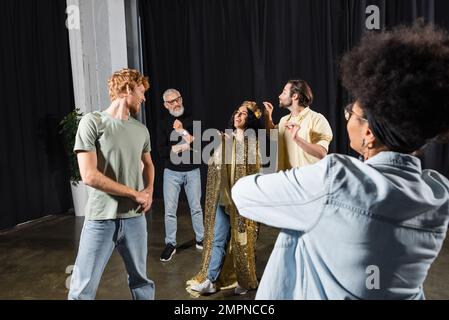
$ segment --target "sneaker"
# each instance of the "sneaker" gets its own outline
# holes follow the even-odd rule
[[[215,285],[208,279],[205,280],[205,281],[197,285],[190,286],[193,291],[199,292],[201,295],[205,294],[209,294],[214,293],[217,291]]]
[[[176,247],[170,244],[167,244],[164,250],[161,255],[160,260],[163,262],[167,262],[171,260],[173,256],[176,252]]]
[[[239,285],[234,289],[235,295],[245,295],[248,291],[248,290],[244,288]]]
[[[203,241],[199,241],[201,242],[196,242],[196,249],[201,250],[203,250]]]

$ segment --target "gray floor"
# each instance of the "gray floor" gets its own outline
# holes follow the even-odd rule
[[[67,294],[66,281],[69,275],[66,271],[74,262],[83,219],[67,216],[49,217],[38,222],[27,224],[5,232],[0,233],[0,299],[44,299],[53,300],[66,299]],[[195,249],[194,238],[189,215],[185,204],[180,205],[178,227],[178,252],[169,263],[160,263],[159,256],[164,247],[164,231],[162,205],[157,202],[148,218],[149,241],[148,274],[156,283],[156,299],[192,299],[185,290],[184,282],[196,273],[202,254]],[[122,300],[131,299],[127,285],[125,268],[118,253],[114,253],[103,275],[96,299],[111,299]],[[449,245],[447,240],[445,246],[431,269],[425,287],[427,299],[449,299]],[[258,277],[262,274],[278,232],[278,230],[262,226],[257,247]],[[235,297],[231,289],[201,299],[253,299],[256,292],[250,292],[244,297]]]

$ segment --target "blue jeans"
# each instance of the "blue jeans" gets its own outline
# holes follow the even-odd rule
[[[231,234],[230,231],[230,219],[229,215],[224,212],[224,207],[218,205],[217,207],[215,220],[214,233],[214,239],[212,245],[212,249],[210,261],[208,271],[208,279],[212,281],[212,282],[216,282],[219,276],[221,271],[224,258],[226,254],[227,245],[230,239]]]
[[[117,248],[124,261],[128,276],[128,282],[133,300],[154,300],[155,288],[154,282],[148,279],[146,271],[147,249],[147,225],[145,216],[143,215],[135,218],[96,221],[90,220],[85,221],[81,235],[78,253],[72,275],[70,287],[70,291],[68,296],[69,300],[91,300],[95,299],[98,286],[105,267],[115,247]]]
[[[176,172],[165,168],[164,173],[163,188],[165,212],[165,230],[166,234],[165,243],[175,246],[177,245],[176,237],[177,227],[177,211],[179,195],[182,185],[184,187],[191,212],[191,218],[196,240],[198,242],[203,241],[204,231],[202,207],[201,206],[201,178],[199,169],[185,172]]]

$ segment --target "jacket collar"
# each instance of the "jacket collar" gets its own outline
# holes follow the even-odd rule
[[[388,151],[385,152],[381,152],[375,156],[367,160],[365,163],[372,166],[383,165],[390,165],[402,167],[406,167],[410,169],[416,170],[418,172],[422,172],[421,160],[416,157],[411,155],[394,152]]]

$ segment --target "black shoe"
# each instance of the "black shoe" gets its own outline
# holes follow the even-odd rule
[[[203,241],[199,241],[201,242],[196,242],[196,249],[201,250],[203,250]]]
[[[160,260],[164,262],[167,262],[171,260],[173,256],[176,252],[176,247],[170,244],[167,244],[164,250],[161,255]]]

